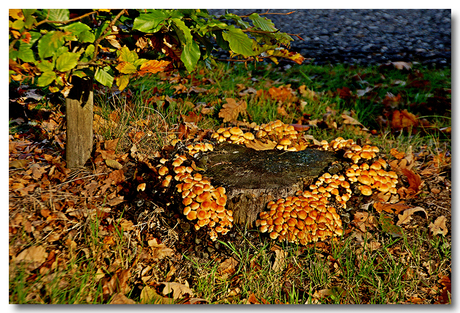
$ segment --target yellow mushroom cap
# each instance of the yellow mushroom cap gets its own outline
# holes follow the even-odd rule
[[[368,196],[372,195],[372,190],[369,186],[365,185],[362,185],[358,187],[361,192],[364,196]]]
[[[236,127],[232,127],[229,131],[232,135],[242,135],[243,133],[243,132],[240,128]]]

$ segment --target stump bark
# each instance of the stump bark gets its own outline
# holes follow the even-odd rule
[[[265,210],[266,205],[269,201],[293,195],[311,184],[314,178],[318,177],[333,162],[339,158],[332,152],[309,149],[293,152],[274,150],[259,151],[234,144],[223,144],[218,146],[212,151],[200,157],[198,161],[198,166],[205,169],[204,176],[210,178],[214,186],[222,186],[226,188],[227,199],[227,209],[233,210],[234,222],[238,224],[252,226],[259,213]]]

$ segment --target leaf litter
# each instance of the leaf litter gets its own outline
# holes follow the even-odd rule
[[[145,132],[131,132],[131,155],[116,152],[119,139],[105,141],[98,138],[95,154],[92,160],[94,170],[72,171],[65,168],[63,145],[62,115],[57,114],[44,121],[41,132],[10,135],[10,164],[10,267],[25,263],[29,281],[36,279],[35,269],[50,276],[79,254],[93,257],[97,271],[96,280],[102,288],[104,301],[112,304],[133,303],[207,303],[206,299],[194,298],[193,284],[196,280],[196,270],[180,256],[186,254],[201,262],[213,258],[219,263],[219,272],[233,280],[237,265],[229,252],[210,243],[200,234],[191,235],[185,223],[165,206],[169,199],[161,199],[155,203],[145,191],[152,190],[154,180],[148,173],[156,168],[149,163],[144,145],[135,146],[146,136]],[[398,189],[399,203],[374,202],[375,212],[351,211],[353,219],[348,231],[356,231],[356,243],[363,247],[365,233],[371,240],[367,244],[372,251],[381,249],[381,244],[372,237],[378,237],[379,231],[400,237],[402,229],[407,235],[415,229],[430,231],[432,235],[449,236],[450,219],[445,216],[451,209],[442,203],[442,199],[450,200],[450,182],[441,173],[450,167],[450,158],[441,152],[437,155],[421,152],[417,155],[392,150],[393,161],[389,165],[405,177]],[[288,85],[269,88],[268,92],[248,88],[241,96],[271,97],[282,109],[299,101],[299,96],[315,102],[323,95],[306,87],[299,88],[299,93]],[[389,124],[396,131],[419,127],[418,118],[403,110],[398,110],[400,95],[386,100],[392,112]],[[331,109],[322,121],[301,121],[297,127],[313,124],[328,128],[354,127],[361,132],[369,132],[350,112],[341,114],[342,124],[333,118],[338,114]],[[228,98],[219,113],[221,119],[235,122],[246,115],[247,103],[236,98]],[[428,299],[408,293],[407,300],[412,303],[425,303],[430,300],[446,304],[450,285],[448,275],[436,282],[441,293],[426,294]],[[275,260],[271,268],[291,278],[296,272],[285,250],[279,248],[271,251]],[[201,133],[195,124],[201,119],[200,115],[190,113],[181,117],[184,122],[175,127],[184,140]],[[297,282],[298,290],[320,302],[329,300],[336,294],[333,288],[310,290]],[[115,112],[111,115],[112,125],[102,125],[106,119],[95,118],[97,127],[111,127],[120,122],[119,114]],[[192,88],[175,88],[178,93],[206,93],[206,89],[197,85]],[[351,90],[345,87],[338,91],[341,98],[349,101],[355,96]],[[248,293],[247,303],[267,303],[263,297]],[[107,247],[117,247],[121,240],[127,240],[123,245],[125,257]],[[330,245],[317,243],[316,248],[326,254],[330,252]],[[84,233],[90,233],[94,238],[93,244],[84,243]],[[255,149],[272,149],[271,143],[260,143]],[[423,85],[423,79],[415,77],[411,83]],[[22,230],[26,233],[26,242],[18,239]],[[373,90],[367,89],[357,96],[364,97]],[[31,294],[30,299],[40,299],[39,294]],[[395,256],[404,254],[392,247]],[[331,266],[337,268],[338,264],[331,261]],[[105,248],[97,253],[98,245]],[[95,229],[88,223],[96,223]],[[394,65],[405,69],[403,64]],[[276,298],[276,303],[284,303]]]

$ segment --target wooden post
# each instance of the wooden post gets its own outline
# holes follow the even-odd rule
[[[66,162],[68,168],[75,168],[82,167],[90,157],[93,145],[93,85],[92,78],[87,77],[81,78],[76,76],[72,76],[72,82],[73,86],[66,100],[66,120],[67,124],[66,135]]]

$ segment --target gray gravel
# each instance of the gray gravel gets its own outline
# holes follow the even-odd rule
[[[435,64],[439,66],[451,66],[451,9],[445,9],[330,9],[301,9],[290,15],[265,15],[275,23],[275,27],[284,32],[299,35],[305,40],[301,41],[293,36],[292,50],[299,52],[315,64],[342,63],[368,65],[385,63],[389,61],[415,61],[425,64]],[[240,15],[248,14],[253,12],[262,13],[268,11],[259,9],[252,10],[246,9],[228,11]],[[223,9],[209,10],[211,14],[219,15],[225,13]],[[280,10],[276,9],[269,12],[278,13],[290,12],[294,10]]]

